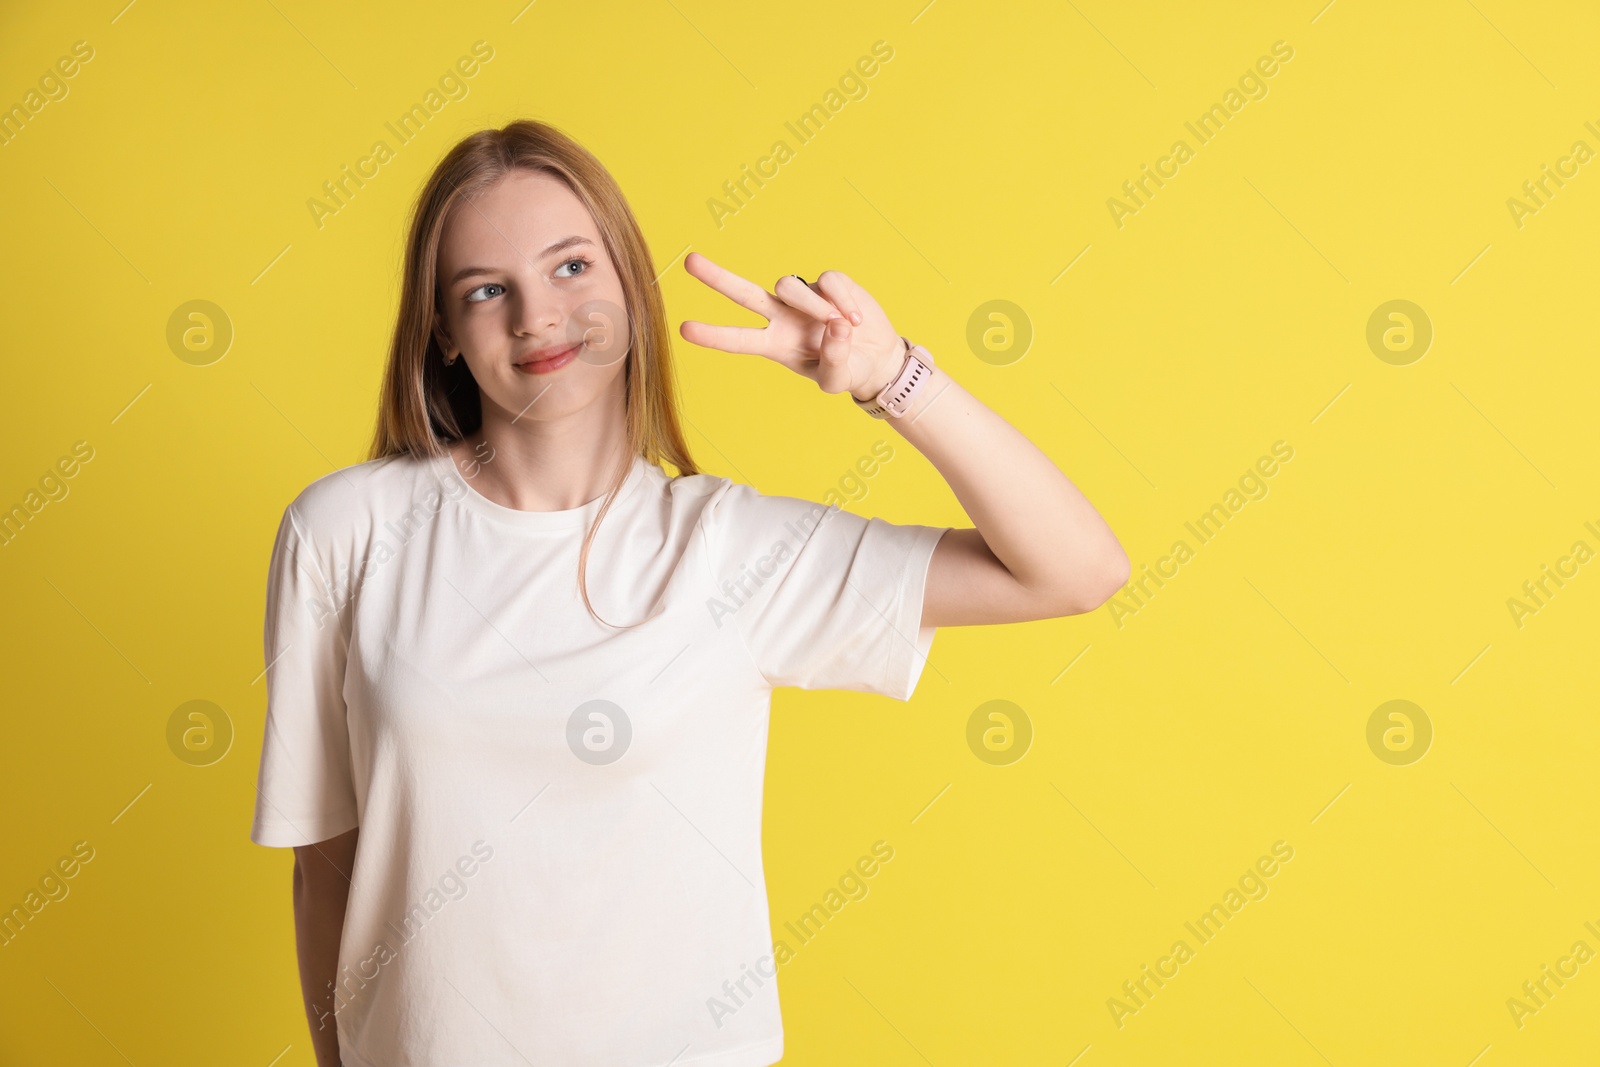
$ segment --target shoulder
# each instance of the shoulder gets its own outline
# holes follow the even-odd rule
[[[678,504],[691,505],[700,511],[703,524],[728,527],[755,522],[775,520],[779,522],[807,516],[819,517],[830,511],[840,511],[838,507],[792,496],[767,494],[749,485],[734,481],[727,477],[703,473],[666,479],[667,491]]]
[[[667,485],[675,509],[698,528],[715,555],[740,560],[752,553],[766,552],[784,544],[792,549],[809,539],[818,527],[838,522],[864,521],[837,506],[793,496],[764,493],[753,487],[722,476],[701,474],[672,478]]]
[[[419,491],[431,477],[431,461],[408,454],[398,454],[340,468],[320,476],[304,487],[285,508],[283,522],[292,526],[299,537],[327,548],[358,540],[363,533],[404,512],[413,504]]]

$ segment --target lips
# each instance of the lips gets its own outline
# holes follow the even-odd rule
[[[560,346],[556,346],[536,351],[514,362],[516,366],[526,367],[532,364],[549,362],[578,348],[582,342]]]
[[[547,358],[530,358],[514,364],[514,369],[521,373],[531,375],[540,375],[555,372],[573,362],[584,345],[580,342],[554,353]]]

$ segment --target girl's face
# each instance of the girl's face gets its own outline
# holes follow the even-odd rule
[[[607,396],[622,397],[621,381],[630,339],[621,283],[588,210],[563,182],[542,174],[517,169],[470,202],[458,204],[447,218],[439,249],[438,274],[443,314],[435,319],[435,334],[447,357],[459,351],[480,387],[486,422],[496,413],[502,422],[559,420]]]

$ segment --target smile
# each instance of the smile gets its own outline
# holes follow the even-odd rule
[[[514,364],[515,370],[527,374],[545,374],[561,368],[574,360],[582,346],[581,342],[559,354],[545,359],[534,360],[522,363]]]

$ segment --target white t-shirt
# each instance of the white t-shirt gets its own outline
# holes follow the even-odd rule
[[[936,633],[920,623],[928,561],[945,527],[898,525],[703,474],[676,478],[638,457],[591,544],[586,578],[595,612],[627,630],[606,628],[587,614],[576,583],[581,543],[604,498],[567,511],[525,512],[498,505],[472,487],[452,459],[402,456],[361,463],[316,479],[285,509],[271,557],[264,627],[268,695],[252,841],[271,847],[306,845],[361,827],[339,956],[336,1024],[345,1066],[765,1067],[782,1057],[783,1036],[775,976],[751,980],[749,969],[774,970],[761,844],[764,768],[772,687],[841,688],[910,699]]]

